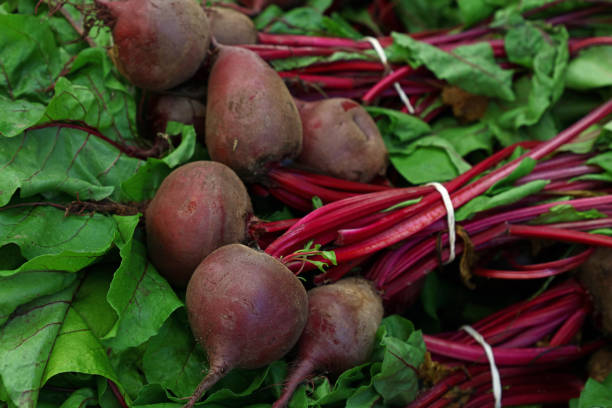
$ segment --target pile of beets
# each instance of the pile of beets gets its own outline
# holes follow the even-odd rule
[[[286,382],[286,390],[273,407],[285,407],[298,384],[316,370],[337,373],[367,361],[374,344],[375,334],[383,316],[383,301],[380,292],[370,280],[353,276],[307,290],[286,263],[296,259],[289,254],[274,257],[261,250],[257,232],[263,223],[255,218],[246,183],[274,188],[286,168],[299,174],[315,174],[352,183],[373,183],[371,192],[387,171],[388,155],[376,124],[364,109],[351,99],[333,98],[310,103],[294,99],[279,74],[254,52],[235,45],[255,43],[258,35],[249,17],[231,8],[216,7],[204,8],[194,0],[96,0],[97,15],[112,31],[115,46],[109,51],[117,69],[146,95],[145,118],[150,119],[145,128],[154,134],[164,131],[167,121],[176,121],[194,125],[212,160],[191,162],[173,171],[163,182],[145,213],[149,259],[176,288],[186,288],[186,305],[193,334],[208,356],[209,370],[186,406],[193,406],[207,390],[232,368],[257,368],[282,357],[297,345],[297,360]],[[606,275],[608,292],[612,284],[609,252],[593,259],[595,273]],[[255,1],[246,6],[252,11],[261,9],[267,2]]]

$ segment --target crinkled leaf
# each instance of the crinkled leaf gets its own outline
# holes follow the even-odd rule
[[[382,135],[386,136],[391,140],[396,139],[400,143],[407,143],[431,132],[431,126],[416,116],[407,114],[399,111],[380,107],[370,106],[365,106],[366,111],[377,120],[377,125]]]
[[[172,315],[164,325],[156,336],[150,340],[143,358],[143,369],[148,382],[152,384],[159,384],[171,391],[178,397],[186,397],[191,395],[201,380],[206,364],[206,356],[202,349],[196,342],[189,328],[184,311]]]
[[[23,133],[18,137],[3,140],[0,152],[0,167],[2,174],[0,181],[0,205],[6,205],[18,188],[22,198],[50,191],[60,191],[82,200],[99,200],[112,196],[122,182],[135,173],[142,162],[138,159],[127,157],[113,146],[85,131],[54,125]]]
[[[488,189],[485,194],[489,195],[493,195],[507,190],[513,188],[514,182],[523,177],[531,173],[535,167],[537,163],[537,161],[529,157],[525,157],[527,158],[522,159],[515,169],[507,176],[497,182]]]
[[[495,11],[495,6],[488,0],[457,0],[457,4],[459,8],[459,13],[463,22],[468,26],[480,21],[491,15]]]
[[[539,121],[545,111],[558,100],[564,90],[566,69],[569,60],[568,41],[569,36],[564,26],[549,27],[517,18],[514,26],[510,28],[506,34],[504,43],[508,59],[512,62],[529,68],[531,71],[524,82],[518,82],[515,88],[516,100],[510,103],[502,103],[503,114],[498,118],[503,127],[515,129],[525,125],[532,125]]]
[[[577,57],[573,58],[570,62],[565,76],[566,86],[573,89],[586,90],[608,86],[612,85],[612,46],[599,46],[587,48],[581,51]]]
[[[106,52],[100,48],[88,48],[79,53],[71,64],[70,71],[65,78],[60,78],[55,85],[55,93],[45,113],[43,121],[59,121],[64,120],[81,121],[97,129],[111,139],[122,142],[135,138],[136,133],[135,126],[136,104],[133,95],[119,78]]]
[[[81,216],[64,216],[64,212],[58,209],[46,206],[38,207],[24,207],[0,210],[0,246],[15,244],[19,247],[22,255],[27,261],[17,269],[0,271],[0,276],[8,276],[24,271],[60,271],[75,272],[80,270],[94,262],[111,248],[118,234],[117,224],[113,218],[97,214],[89,214]]]
[[[8,395],[15,404],[25,407],[34,407],[41,387],[50,378],[60,373],[73,372],[98,375],[117,382],[116,376],[104,349],[85,322],[72,306],[79,289],[79,282],[75,282],[69,287],[52,295],[42,297],[19,308],[5,325],[0,335],[0,375]]]
[[[119,249],[122,260],[121,264],[116,271],[106,299],[118,315],[118,319],[111,331],[104,338],[104,343],[117,351],[140,345],[157,333],[172,312],[183,305],[176,294],[165,279],[161,277],[155,268],[148,260],[141,230],[136,230],[139,220],[139,216],[125,217],[114,216],[119,230],[119,237],[115,243]]]
[[[412,0],[410,1],[399,1],[394,3],[394,12],[403,24],[408,32],[414,32],[426,30],[432,28],[453,26],[460,23],[457,11],[453,5],[454,1],[450,0]]]
[[[53,34],[47,22],[33,16],[17,14],[0,15],[0,47],[2,54],[0,65],[2,72],[0,76],[0,91],[12,100],[28,98],[32,101],[44,102],[48,100],[50,87],[56,79],[68,58],[59,51]]]
[[[607,173],[612,175],[612,152],[608,151],[597,155],[588,160],[586,164],[591,164],[596,165],[600,167]]]
[[[397,59],[403,53],[402,61],[396,61],[410,63],[414,66],[424,65],[438,77],[471,93],[499,98],[503,100],[512,101],[515,97],[512,87],[512,71],[502,69],[495,61],[492,48],[488,43],[478,43],[471,45],[460,46],[450,51],[444,51],[437,47],[413,39],[407,35],[398,33],[393,33],[394,44],[390,47],[397,49],[393,53]]]
[[[436,136],[426,136],[410,144],[405,148],[395,150],[391,148],[387,137],[385,141],[389,150],[391,163],[405,179],[414,184],[419,184],[428,182],[449,180],[468,170],[470,166],[454,149],[450,143],[443,139]]]
[[[474,124],[461,126],[453,122],[449,127],[443,125],[434,127],[433,133],[451,143],[457,153],[463,157],[473,152],[482,151],[489,153],[493,151],[495,138],[493,134],[489,128],[483,123],[479,122]]]

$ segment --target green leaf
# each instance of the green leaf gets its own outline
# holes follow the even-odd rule
[[[612,374],[609,374],[602,384],[591,378],[588,379],[584,387],[578,400],[572,400],[572,408],[594,408],[598,407],[607,408],[612,407]]]
[[[119,237],[115,244],[119,248],[122,261],[114,276],[107,295],[107,300],[118,315],[118,319],[114,326],[104,338],[104,344],[111,347],[116,351],[120,351],[140,345],[158,332],[172,312],[183,305],[168,283],[157,271],[147,258],[146,248],[143,242],[142,231],[136,230],[139,220],[139,216],[125,217],[113,216],[119,229]]]
[[[0,91],[14,101],[18,99],[29,98],[34,102],[46,102],[48,98],[48,90],[59,74],[67,58],[60,53],[51,30],[47,22],[33,16],[12,14],[8,15],[0,15],[0,48],[2,52],[2,59],[0,63],[3,75],[0,76]]]
[[[498,119],[503,127],[515,129],[525,125],[532,125],[538,122],[546,110],[560,98],[565,86],[565,73],[569,59],[568,42],[569,35],[563,26],[551,27],[536,23],[525,21],[520,18],[515,18],[514,25],[506,32],[504,44],[508,58],[511,62],[530,68],[531,72],[524,77],[524,81],[518,81],[515,87],[516,100],[512,103],[503,104],[503,113]]]
[[[567,88],[582,90],[587,90],[604,87],[612,85],[612,46],[607,46],[597,46],[588,48],[580,51],[579,55],[571,60],[568,66],[565,78]]]
[[[536,218],[530,221],[530,224],[534,224],[536,225],[557,223],[578,221],[592,219],[605,218],[606,215],[595,209],[584,211],[578,211],[572,205],[566,204],[551,207],[548,212],[540,215]]]
[[[471,45],[460,46],[450,51],[444,51],[437,47],[413,39],[407,35],[396,33],[391,33],[394,40],[392,48],[399,48],[405,52],[404,62],[411,63],[414,67],[424,65],[438,77],[471,93],[484,95],[498,98],[508,101],[514,100],[515,96],[512,87],[512,71],[502,69],[495,61],[492,48],[488,43],[478,43]]]
[[[6,322],[15,309],[19,306],[44,296],[50,295],[62,290],[73,284],[77,278],[77,274],[60,271],[27,271],[10,276],[0,278],[0,326]]]
[[[159,384],[171,391],[178,397],[186,397],[191,395],[201,380],[206,364],[206,356],[200,346],[196,343],[188,325],[184,311],[172,315],[164,325],[156,336],[149,341],[143,359],[143,368],[148,382],[152,384]]]
[[[34,407],[41,387],[52,377],[58,374],[72,372],[100,375],[113,381],[118,381],[104,349],[82,318],[71,306],[79,289],[79,281],[69,287],[55,294],[42,297],[19,308],[0,333],[0,374],[7,394],[15,405],[26,407]]]
[[[391,140],[396,139],[398,143],[404,143],[412,141],[431,132],[431,126],[416,116],[407,114],[396,110],[372,106],[365,106],[366,111],[371,115],[377,119],[377,125],[382,135],[386,136]]]
[[[469,218],[476,213],[497,207],[511,204],[516,202],[523,198],[541,191],[549,182],[548,180],[537,180],[505,190],[498,194],[490,196],[484,195],[479,196],[473,199],[458,209],[455,214],[457,221],[462,221]]]
[[[137,171],[142,162],[138,159],[127,157],[110,144],[82,130],[68,128],[57,125],[50,126],[22,133],[19,137],[3,140],[0,152],[0,166],[3,175],[0,179],[0,206],[7,204],[18,188],[22,198],[46,192],[62,192],[83,200],[100,200],[112,196],[119,185]]]
[[[22,255],[27,261],[18,268],[11,270],[0,270],[0,276],[9,276],[24,271],[59,271],[76,272],[91,264],[110,249],[118,234],[117,224],[113,218],[97,214],[89,214],[81,216],[64,216],[64,212],[58,209],[46,206],[39,207],[25,207],[0,210],[0,246],[15,244],[19,247]]]
[[[414,184],[418,184],[436,181],[444,181],[449,180],[468,170],[471,166],[462,159],[449,142],[436,136],[428,136],[420,139],[410,144],[403,150],[389,148],[388,138],[386,140],[389,150],[391,163],[405,179]]]
[[[89,388],[85,388],[74,391],[59,408],[80,408],[88,406],[97,404],[97,399],[95,394],[93,390]]]
[[[0,111],[4,113],[0,118],[0,136],[8,138],[16,136],[23,132],[23,130],[37,123],[42,117],[45,111],[45,106],[41,103],[29,101],[25,99],[18,99],[12,100],[4,95],[0,94]]]
[[[444,123],[439,123],[434,127],[433,131],[437,136],[446,140],[450,143],[458,154],[463,157],[473,152],[482,151],[489,153],[493,151],[495,139],[493,133],[486,124],[481,122],[471,125],[460,126],[453,122],[451,126],[446,127]]]

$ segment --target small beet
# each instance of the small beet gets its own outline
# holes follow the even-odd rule
[[[187,287],[186,304],[190,325],[197,341],[207,353],[209,365],[208,373],[197,388],[186,407],[191,407],[201,396],[208,389],[233,368],[243,368],[250,369],[264,366],[282,357],[295,345],[306,323],[308,312],[308,297],[303,286],[297,277],[277,259],[264,253],[239,244],[232,244],[220,248],[210,254],[196,269]]]
[[[302,126],[296,106],[285,84],[276,72],[254,52],[246,49],[230,46],[222,46],[214,63],[208,81],[206,124],[206,143],[208,151],[213,160],[222,162],[230,167],[242,178],[249,181],[256,180],[265,174],[270,164],[293,158],[299,154],[302,144]]]
[[[257,42],[257,31],[251,19],[245,14],[231,8],[225,7],[208,7],[205,11],[210,22],[212,34],[217,43],[225,45],[254,44]]]
[[[149,115],[152,129],[155,134],[165,132],[166,126],[169,121],[172,121],[194,126],[196,133],[201,140],[204,141],[205,119],[206,108],[204,104],[197,100],[189,97],[172,95],[162,95],[154,99]]]
[[[332,98],[314,102],[297,102],[303,126],[303,141],[302,152],[295,161],[300,165],[311,171],[351,181],[368,182],[380,175],[384,175],[388,165],[388,155],[384,142],[375,122],[370,116],[360,105],[349,99],[343,98]]]
[[[144,89],[158,91],[167,90],[180,84],[193,76],[205,59],[210,41],[210,30],[207,18],[201,6],[194,0],[133,0],[119,1],[95,0],[99,16],[112,30],[114,45],[110,54],[118,70],[133,84]]]
[[[326,371],[334,374],[338,374],[350,368],[366,362],[372,352],[377,330],[382,320],[383,314],[382,300],[370,282],[361,278],[346,278],[335,283],[311,289],[308,293],[309,310],[306,326],[299,340],[297,362],[288,376],[285,389],[279,399],[273,404],[273,408],[285,407],[299,384],[315,371]]]
[[[252,212],[252,205],[246,189],[242,182],[232,170],[223,164],[210,161],[198,161],[181,166],[165,178],[146,210],[145,218],[149,258],[159,271],[174,285],[180,287],[186,286],[192,273],[200,262],[212,251],[226,244],[247,241],[247,225]]]
[[[599,247],[595,251],[580,268],[578,275],[579,280],[592,297],[595,310],[595,314],[601,318],[601,328],[605,335],[612,336],[612,249],[609,248]]]

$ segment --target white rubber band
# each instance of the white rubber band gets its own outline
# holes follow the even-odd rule
[[[447,221],[449,233],[449,256],[444,265],[451,263],[455,259],[456,253],[455,249],[456,243],[456,235],[455,216],[454,209],[450,195],[447,189],[441,183],[435,182],[426,184],[433,186],[440,194],[447,212]]]
[[[385,67],[387,73],[392,73],[393,71],[388,64],[388,60],[383,48],[378,39],[374,37],[369,36],[364,38],[366,40],[370,43],[377,54],[382,63]],[[414,108],[411,103],[408,97],[401,87],[401,85],[396,81],[393,85],[400,98],[406,107],[410,114],[414,114],[415,112]]]
[[[460,328],[465,331],[477,341],[483,348],[490,365],[491,377],[493,388],[494,404],[494,408],[502,408],[502,386],[499,371],[496,365],[492,348],[486,341],[483,336],[469,325],[465,325]]]

